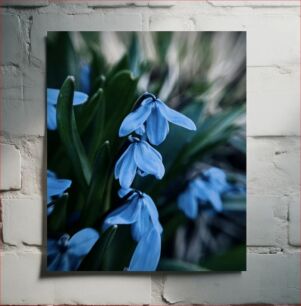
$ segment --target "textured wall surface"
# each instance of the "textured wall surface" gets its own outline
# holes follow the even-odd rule
[[[61,303],[120,304],[209,303],[298,303],[300,286],[300,69],[300,1],[200,1],[96,1],[76,1],[26,0],[1,0],[2,31],[0,78],[1,82],[1,188],[2,210],[1,297],[2,304],[56,304]],[[224,31],[240,30],[247,31],[248,178],[248,271],[242,273],[186,274],[103,274],[44,277],[41,273],[41,263],[44,250],[42,245],[43,186],[45,171],[45,36],[48,30],[124,30],[147,31],[151,30]]]

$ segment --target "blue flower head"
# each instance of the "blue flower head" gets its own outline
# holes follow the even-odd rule
[[[54,89],[48,88],[47,91],[47,128],[50,130],[55,130],[57,129],[56,108],[58,97],[60,92],[58,89]],[[84,103],[87,101],[88,97],[86,94],[81,92],[75,91],[74,94],[73,101],[73,105],[79,105]]]
[[[88,254],[91,249],[98,239],[99,235],[97,231],[91,228],[86,228],[74,234],[71,238],[68,234],[62,235],[58,240],[48,239],[47,246],[48,252],[47,265],[49,271],[70,271],[77,270],[84,256]]]
[[[229,186],[226,180],[226,175],[221,169],[213,167],[203,172],[201,176],[191,181],[186,189],[178,198],[178,205],[179,209],[183,211],[185,215],[189,218],[193,219],[197,218],[199,205],[210,203],[216,211],[220,212],[223,208],[221,197],[222,194],[228,190]]]
[[[105,230],[111,226],[119,224],[130,224],[133,238],[138,243],[135,250],[129,265],[128,271],[152,271],[156,270],[160,258],[161,248],[161,239],[162,227],[160,223],[157,209],[152,199],[146,194],[130,188],[126,189],[122,188],[119,192],[119,196],[123,197],[127,196],[126,204],[120,207],[108,215],[104,222],[103,230]]]
[[[52,197],[56,196],[61,197],[64,192],[67,189],[71,186],[72,182],[71,180],[65,179],[58,179],[56,175],[52,171],[48,170],[47,171],[47,204],[50,204],[52,201]],[[48,214],[52,213],[53,207],[54,206],[49,206],[48,209]]]
[[[191,130],[196,130],[196,127],[193,121],[184,115],[168,107],[165,103],[158,99],[154,95],[146,93],[141,97],[145,97],[144,98],[140,106],[134,111],[127,115],[120,126],[119,135],[121,137],[128,135],[134,131],[141,132],[141,128],[144,124],[146,127],[146,133],[147,137],[151,144],[158,145],[162,143],[165,139],[169,131],[169,122],[185,128]]]
[[[140,139],[136,137],[128,136],[131,143],[122,155],[117,162],[115,166],[115,178],[119,180],[121,187],[125,188],[129,188],[133,181],[136,174],[137,173],[142,176],[149,175],[154,175],[157,179],[161,179],[163,177],[165,170],[164,166],[162,162],[162,157],[160,153],[153,148],[144,140]]]

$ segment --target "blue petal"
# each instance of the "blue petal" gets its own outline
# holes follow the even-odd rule
[[[60,91],[57,89],[47,88],[47,104],[56,105],[57,103],[58,96]]]
[[[56,130],[57,128],[56,110],[56,107],[54,105],[48,104],[47,105],[47,128],[50,130]]]
[[[217,211],[221,211],[222,209],[222,202],[220,197],[219,192],[213,189],[209,183],[206,183],[199,179],[195,179],[193,183],[193,189],[194,193],[198,199],[204,202],[210,202]]]
[[[223,210],[223,207],[221,199],[220,194],[214,190],[209,188],[208,193],[208,198],[209,202],[213,205],[214,209],[219,212]]]
[[[140,105],[137,109],[126,116],[121,124],[119,131],[119,136],[122,137],[127,135],[141,127],[146,120],[150,114],[152,106],[151,104],[146,104],[148,105]]]
[[[150,142],[154,145],[158,145],[162,143],[165,139],[169,131],[169,127],[168,122],[165,118],[160,112],[157,106],[155,106],[152,110],[151,114],[150,115],[147,120],[146,126],[147,136]]]
[[[47,90],[47,104],[50,104],[55,106],[57,103],[58,98],[60,91],[61,90],[49,88]],[[74,93],[73,101],[73,105],[77,105],[85,103],[88,99],[88,95],[82,92],[76,91]]]
[[[48,257],[47,259],[47,267],[48,271],[57,271],[66,272],[71,270],[69,261],[68,254],[66,251],[64,254],[58,253],[59,254],[56,256],[51,260],[50,261]]]
[[[141,136],[143,136],[145,133],[145,128],[143,123],[139,128],[135,130],[135,133]]]
[[[116,164],[115,167],[115,178],[118,178],[120,183],[121,187],[125,188],[129,188],[131,185],[134,179],[137,170],[137,166],[134,159],[134,153],[135,145],[131,144],[119,159]]]
[[[221,169],[214,167],[212,167],[204,172],[204,175],[209,178],[208,179],[212,188],[221,193],[226,191],[229,187],[229,186],[226,179],[226,174]]]
[[[140,142],[135,143],[134,158],[137,165],[139,169],[148,174],[154,175],[157,179],[161,179],[163,177],[165,170],[164,166],[162,162],[162,158],[159,152],[152,148],[148,143],[144,141],[140,141]]]
[[[157,101],[157,105],[161,113],[168,121],[173,123],[177,125],[185,128],[191,130],[196,130],[196,127],[193,121],[186,116],[170,108],[160,100],[159,99],[155,101]]]
[[[161,249],[161,237],[159,233],[154,229],[145,234],[139,242],[137,246],[131,259],[128,271],[156,271],[160,257]]]
[[[47,242],[47,255],[50,256],[54,255],[58,253],[59,253],[59,248],[57,242],[57,240],[53,239],[48,239]]]
[[[64,191],[70,187],[72,182],[71,180],[63,179],[58,179],[50,175],[51,176],[47,176],[47,203],[50,203],[51,201],[51,197],[54,196],[58,195],[57,196],[61,195]]]
[[[198,204],[197,199],[194,195],[190,188],[189,188],[181,194],[180,195],[178,198],[178,205],[179,209],[183,211],[183,212],[187,217],[191,219],[195,219],[197,217],[198,213]]]
[[[118,196],[121,198],[125,197],[126,195],[132,191],[133,191],[133,188],[120,188],[118,192]]]
[[[147,233],[152,227],[151,221],[148,209],[147,208],[144,204],[143,201],[143,199],[139,199],[141,207],[141,211],[139,217],[136,222],[132,224],[131,230],[133,238],[135,241],[139,241],[145,233]]]
[[[91,74],[91,66],[88,64],[85,63],[81,65],[80,72],[80,80],[81,88],[85,93],[89,93],[91,88],[90,80]]]
[[[74,255],[75,255],[80,257],[86,255],[91,249],[99,237],[99,235],[97,231],[91,228],[86,228],[82,230],[73,235],[69,241],[69,249],[68,251]]]
[[[154,227],[160,233],[162,233],[163,229],[159,221],[159,216],[157,208],[151,197],[144,193],[143,196],[144,203],[147,208],[151,219]]]
[[[76,91],[74,93],[73,101],[73,105],[79,105],[85,103],[88,99],[88,95],[82,92]]]
[[[141,206],[138,200],[138,197],[135,197],[124,205],[118,208],[108,215],[104,222],[103,229],[105,230],[111,226],[113,225],[122,224],[131,224],[135,222],[136,222],[140,215],[141,207]]]

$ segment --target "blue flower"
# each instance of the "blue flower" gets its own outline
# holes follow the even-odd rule
[[[141,104],[137,109],[126,116],[123,121],[120,127],[119,134],[120,138],[121,137],[128,135],[134,131],[139,130],[145,123],[146,127],[146,134],[150,142],[154,145],[158,145],[162,143],[165,139],[169,131],[169,122],[185,128],[191,130],[196,130],[196,127],[193,121],[184,115],[168,107],[165,103],[158,99],[154,95],[146,93],[141,97],[145,97]]]
[[[71,238],[68,234],[62,235],[58,240],[48,239],[47,246],[47,265],[49,271],[68,271],[77,270],[84,256],[87,255],[99,237],[99,235],[97,231],[91,228],[86,228],[74,234]]]
[[[56,112],[56,108],[58,97],[60,92],[58,89],[54,89],[48,88],[47,91],[47,128],[50,130],[56,130],[57,126]],[[85,103],[87,101],[88,97],[85,93],[74,91],[73,105],[77,105]]]
[[[122,224],[130,224],[133,239],[138,242],[136,248],[129,264],[128,271],[152,271],[156,270],[160,258],[161,248],[161,239],[162,227],[160,223],[157,209],[152,199],[146,194],[136,190],[130,189],[122,189],[118,192],[120,197],[125,197],[127,194],[127,200],[125,204],[108,215],[104,222],[104,231],[111,226]]]
[[[213,167],[203,172],[200,177],[197,178],[190,182],[188,186],[184,192],[178,197],[178,205],[179,209],[183,211],[188,218],[195,219],[198,214],[198,207],[203,204],[210,203],[216,211],[220,212],[223,208],[221,197],[221,195],[229,189],[229,185],[226,180],[226,175],[221,169]]]
[[[133,181],[136,174],[137,173],[142,176],[149,175],[154,175],[157,179],[161,179],[163,177],[165,170],[164,166],[162,162],[162,157],[160,153],[150,146],[147,142],[136,137],[129,136],[129,140],[132,142],[129,146],[121,156],[117,162],[115,166],[115,178],[119,180],[121,187],[126,188],[130,187]]]
[[[72,182],[71,180],[65,179],[58,179],[53,171],[47,170],[47,204],[50,204],[52,201],[52,197],[55,196],[61,196],[64,192],[67,189],[71,186]],[[48,206],[48,215],[52,212],[53,208],[53,206]]]

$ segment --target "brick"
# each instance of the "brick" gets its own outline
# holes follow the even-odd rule
[[[257,303],[298,303],[300,299],[299,291],[300,279],[300,271],[299,267],[300,263],[300,253],[296,254],[276,254],[272,255],[264,254],[248,254],[248,267],[246,272],[238,273],[225,273],[221,274],[211,273],[204,274],[170,275],[166,276],[163,294],[163,298],[170,303],[179,303],[183,304],[188,303],[222,304]]]
[[[69,274],[62,278],[62,274],[57,275],[41,273],[42,255],[37,251],[33,252],[10,252],[2,253],[1,266],[2,264],[2,298],[1,302],[4,304],[97,304],[150,304],[150,292],[151,286],[149,277],[146,275],[134,275],[124,274],[121,278],[120,275],[83,274],[73,277]]]
[[[247,153],[248,193],[252,195],[266,195],[281,196],[299,193],[300,179],[300,152],[299,154],[300,145],[298,137],[272,137],[274,138],[262,137],[258,138],[248,137],[248,148]]]
[[[2,83],[2,102],[3,120],[2,129],[6,134],[19,136],[26,135],[44,135],[45,127],[45,94],[44,75],[42,71],[34,67],[24,67],[23,71],[14,66],[5,66],[0,68]]]
[[[149,30],[152,31],[186,31],[193,30],[194,28],[194,23],[192,19],[188,18],[186,17],[188,16],[175,16],[161,15],[158,14],[150,16],[149,25]]]
[[[4,144],[0,144],[0,148],[1,154],[0,156],[1,160],[1,170],[0,168],[1,174],[1,190],[16,190],[21,188],[21,158],[20,151],[12,145]]]
[[[191,17],[195,22],[197,31],[247,31],[247,60],[248,66],[289,66],[294,65],[299,68],[300,57],[299,52],[300,39],[299,34],[299,11],[297,7],[288,11],[267,10],[256,10],[249,8],[237,8],[229,10],[223,8],[203,9],[198,12],[197,8],[195,9],[196,13]]]
[[[24,51],[24,43],[22,40],[21,29],[21,25],[18,16],[14,14],[5,13],[1,15],[2,28],[4,32],[4,36],[3,38],[4,42],[2,44],[2,51],[1,64],[4,65],[14,64],[16,65],[21,63],[23,56],[22,51]]]
[[[207,2],[211,5],[215,7],[256,7],[260,8],[265,7],[296,7],[300,6],[298,0],[294,1],[266,1],[262,1],[242,0],[243,1],[238,0],[232,1],[234,0],[226,1],[220,1],[208,0]]]
[[[42,231],[43,233],[42,223],[44,219],[43,216],[43,203],[42,199],[2,199],[3,219],[3,242],[12,245],[19,246],[23,244],[34,245],[42,245]],[[46,203],[45,206],[46,209]]]
[[[300,194],[298,195],[297,193],[297,195],[290,197],[289,208],[289,243],[294,246],[300,246],[301,244],[300,229]]]
[[[90,0],[86,1],[86,2],[88,6],[96,8],[114,8],[131,6],[142,7],[148,6],[151,7],[160,7],[167,8],[171,7],[175,5],[175,1],[149,0],[128,1],[118,1],[112,0],[114,1]]]
[[[46,6],[50,3],[49,2],[48,0],[1,0],[0,2],[0,6],[13,7],[37,7]]]
[[[46,146],[45,144],[46,140],[41,137],[37,138],[32,138],[27,141],[23,141],[22,146],[22,194],[30,196],[41,197],[45,194],[46,178],[46,173],[44,161],[45,161],[45,150]],[[32,179],[28,180],[29,176]]]
[[[271,67],[248,67],[247,78],[248,123],[248,135],[252,136],[271,135],[300,135],[300,86],[299,77],[300,71],[299,67],[291,66],[287,66],[284,68],[277,66]]]
[[[91,0],[93,1],[87,0],[89,1],[86,1],[88,6],[98,8],[108,8],[132,6],[136,5],[139,6],[146,6],[148,5],[148,1],[126,1],[128,0],[122,1],[119,0],[115,1],[113,0],[113,1]]]
[[[273,211],[274,197],[263,197],[254,195],[248,197],[247,223],[247,246],[273,246],[275,243],[275,221],[273,217]]]

